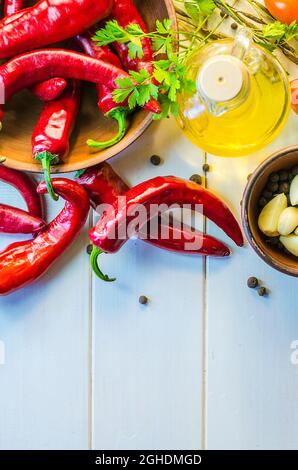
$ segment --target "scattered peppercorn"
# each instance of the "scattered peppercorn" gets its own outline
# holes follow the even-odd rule
[[[278,192],[283,193],[288,194],[290,189],[290,186],[288,182],[283,182],[279,184]]]
[[[269,176],[269,180],[274,183],[278,182],[280,178],[278,173],[273,173]]]
[[[210,168],[209,164],[205,163],[202,168],[204,172],[209,172]]]
[[[222,10],[220,13],[220,15],[223,19],[226,15]]]
[[[258,285],[258,279],[255,277],[249,277],[247,281],[247,285],[249,288],[253,288],[253,289],[257,287]]]
[[[279,180],[282,182],[284,182],[288,180],[289,175],[288,171],[285,170],[281,170],[279,173]]]
[[[238,24],[236,22],[232,22],[234,23],[231,23],[231,29],[233,30],[237,30],[238,28]]]
[[[93,247],[92,243],[91,245],[90,243],[88,246],[87,244],[86,251],[88,255],[90,255],[92,251]]]
[[[202,177],[198,174],[194,174],[188,179],[191,181],[196,183],[200,185],[201,183],[202,185]]]
[[[143,305],[146,305],[148,302],[148,297],[147,297],[143,295],[142,294],[139,298],[139,303]]]
[[[268,293],[266,288],[264,287],[260,287],[258,290],[258,295],[262,297],[267,295],[267,293]]]
[[[155,166],[156,166],[160,165],[162,160],[160,156],[156,155],[152,155],[150,158],[150,162]]]

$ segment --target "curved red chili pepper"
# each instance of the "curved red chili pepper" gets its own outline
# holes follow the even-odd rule
[[[32,86],[30,90],[36,97],[45,102],[54,100],[60,97],[65,89],[67,85],[67,81],[63,78],[56,77],[44,81]]]
[[[91,148],[102,149],[107,148],[114,145],[122,139],[126,132],[127,125],[126,124],[126,117],[128,109],[127,101],[121,105],[115,103],[111,89],[103,84],[97,84],[98,97],[99,99],[98,104],[99,108],[105,116],[116,120],[118,124],[118,132],[113,138],[107,141],[103,141],[99,142],[92,139],[87,139],[87,143]],[[92,41],[93,31],[89,31],[83,35],[78,35],[77,40],[84,52],[90,56],[98,59],[122,69],[122,65],[118,57],[112,52],[108,46],[99,46],[94,42]]]
[[[195,183],[171,176],[164,177],[157,177],[142,183],[129,190],[125,195],[126,201],[124,205],[118,208],[116,204],[107,210],[97,224],[89,233],[89,237],[93,244],[99,248],[104,252],[111,253],[118,251],[121,247],[129,238],[126,227],[135,217],[132,210],[136,206],[141,205],[151,217],[158,214],[160,203],[167,205],[176,204],[182,205],[186,204],[191,205],[195,211],[198,205],[203,205],[204,215],[220,227],[239,246],[243,246],[243,236],[241,230],[237,221],[228,207],[214,194],[210,191]],[[113,235],[121,232],[123,236],[120,238]]]
[[[153,60],[153,54],[151,42],[150,38],[142,38],[141,43],[142,41],[143,57],[141,58],[130,58],[128,52],[128,44],[115,43],[113,44],[126,70],[131,70],[140,71],[144,69],[152,76],[154,69],[152,62]],[[131,24],[138,24],[144,33],[148,32],[147,28],[139,12],[135,5],[133,0],[115,0],[112,7],[111,18],[116,19],[120,26],[124,28]]]
[[[182,229],[171,224],[167,226],[160,221],[159,224],[159,233],[157,239],[153,239],[142,237],[142,229],[141,232],[141,239],[159,248],[180,253],[199,254],[214,256],[230,256],[230,249],[220,241],[208,235],[193,231],[189,228],[185,227]],[[129,188],[128,186],[113,169],[110,165],[104,162],[85,171],[81,176],[77,177],[77,182],[83,185],[89,195],[91,205],[95,209],[102,204],[115,204],[118,197],[125,194]],[[160,234],[169,234],[167,239],[163,238]],[[194,248],[191,249],[190,242]],[[150,233],[149,229],[146,233]]]
[[[10,245],[0,253],[0,295],[7,295],[35,281],[45,273],[54,262],[72,243],[85,223],[89,212],[89,201],[88,196],[84,188],[77,183],[67,179],[59,178],[52,181],[53,186],[56,192],[66,200],[65,206],[55,219],[51,222],[32,240],[15,243]],[[46,183],[41,183],[38,187],[38,192],[44,195],[47,191]]]
[[[51,164],[56,164],[69,152],[69,140],[79,108],[80,102],[80,82],[75,80],[70,80],[62,96],[56,100],[45,103],[32,135],[32,154],[36,160],[40,161],[44,170],[44,174],[49,193],[54,200],[58,200],[54,192],[51,184],[50,169]]]
[[[31,91],[36,97],[43,101],[49,101],[58,98],[62,93],[66,86],[66,81],[62,78],[53,78],[32,86]],[[24,4],[24,0],[5,0],[4,5],[4,13],[5,17],[2,23],[8,24],[15,20],[11,16],[17,13],[18,14],[17,19],[24,14],[24,10],[22,10]]]
[[[42,207],[41,200],[40,196],[36,193],[36,186],[34,182],[24,173],[7,167],[1,164],[0,167],[0,180],[12,186],[19,191],[23,198],[27,206],[28,212],[33,216],[40,218],[42,218]]]
[[[41,219],[31,215],[29,213],[18,208],[3,204],[0,204],[0,232],[2,233],[25,234],[29,234],[39,232],[45,225],[44,221]]]
[[[94,24],[105,17],[111,12],[112,0],[65,0],[61,1],[53,0],[40,0],[37,4],[11,16],[9,22],[2,20],[0,23],[0,59],[8,58],[32,49],[59,42],[72,37],[86,30]]]
[[[91,148],[102,149],[107,148],[114,145],[122,139],[126,132],[127,127],[126,118],[129,111],[128,104],[128,99],[120,105],[114,102],[112,91],[109,87],[99,84],[97,86],[99,100],[98,105],[100,109],[105,115],[105,116],[116,120],[118,124],[118,132],[113,138],[107,141],[96,141],[88,138],[87,143]],[[90,56],[111,64],[119,68],[123,67],[118,57],[112,52],[108,46],[98,46],[92,39],[95,31],[90,31],[82,35],[77,36],[77,40],[84,51],[84,52]],[[146,104],[150,106],[150,111],[157,113],[160,113],[160,106],[153,106],[152,100]],[[148,108],[145,104],[144,108]]]
[[[107,64],[97,59],[87,56],[83,54],[62,49],[45,49],[38,51],[30,52],[17,57],[0,66],[0,81],[5,92],[5,103],[17,92],[34,84],[57,76],[65,78],[71,78],[79,80],[84,80],[102,84],[112,89],[117,87],[115,80],[128,77],[127,73],[110,64]]]

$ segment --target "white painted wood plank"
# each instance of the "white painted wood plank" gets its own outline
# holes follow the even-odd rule
[[[102,256],[101,264],[105,271],[116,276],[118,280],[113,284],[104,284],[95,278],[93,286],[94,383],[93,394],[94,408],[93,447],[103,449],[188,449],[201,447],[201,411],[203,266],[202,258],[184,256],[164,252],[150,247],[140,241],[129,241],[118,254]],[[173,121],[154,124],[138,142],[112,163],[114,167],[131,185],[159,174],[173,174],[187,178],[193,173],[201,171],[202,159],[201,152],[184,139]],[[156,153],[165,159],[163,166],[155,167],[150,164],[149,156]],[[151,299],[147,306],[140,306],[138,299],[143,293]]]
[[[297,395],[298,385],[298,367],[291,363],[291,343],[298,338],[297,305],[297,279],[286,276],[274,270],[261,261],[249,246],[242,249],[236,248],[230,260],[220,266],[210,259],[207,268],[207,291],[206,295],[207,319],[206,430],[207,449],[298,449],[297,431],[298,421]],[[254,170],[258,163],[274,151],[297,142],[298,116],[292,116],[283,134],[267,149],[254,156],[236,159],[225,159],[217,157],[207,157],[213,167],[208,179],[208,186],[222,194],[239,211],[239,204],[248,174]],[[246,287],[247,278],[252,275],[257,276],[271,292],[269,298],[260,298],[256,292]],[[222,233],[212,225],[208,224],[209,231],[225,240]]]
[[[0,365],[0,449],[83,449],[89,446],[89,313],[90,309],[89,294],[90,275],[85,247],[87,238],[86,229],[65,255],[61,257],[47,274],[33,286],[24,289],[10,296],[0,298],[0,341],[5,350],[5,363]],[[20,201],[14,190],[1,183],[1,200],[12,204]],[[64,203],[61,198],[58,204],[48,204],[50,219]],[[17,238],[1,235],[1,248]]]

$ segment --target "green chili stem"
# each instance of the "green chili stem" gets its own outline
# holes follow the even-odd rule
[[[101,142],[96,141],[92,139],[87,139],[87,145],[92,148],[99,149],[104,149],[113,146],[121,140],[125,134],[127,129],[127,124],[126,120],[127,110],[123,108],[117,108],[108,113],[107,112],[107,116],[115,119],[118,123],[118,131],[116,135],[111,139],[107,141]]]
[[[92,250],[90,257],[90,264],[93,271],[100,279],[106,282],[113,282],[117,279],[115,278],[109,278],[109,276],[103,273],[100,269],[98,265],[98,257],[103,253],[104,253],[101,249],[93,245]]]
[[[47,151],[42,151],[44,152],[40,152],[34,156],[35,159],[40,162],[44,171],[44,176],[49,195],[50,195],[53,200],[56,201],[60,198],[59,197],[54,191],[51,180],[51,164],[56,164],[60,161],[58,155],[53,154]]]

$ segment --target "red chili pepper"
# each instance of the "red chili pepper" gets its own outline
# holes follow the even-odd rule
[[[203,205],[204,214],[225,231],[228,236],[232,238],[237,245],[243,246],[243,237],[238,223],[229,209],[220,199],[211,192],[196,184],[173,176],[167,176],[165,177],[157,177],[142,183],[129,190],[124,197],[126,198],[126,203],[119,207],[115,204],[106,210],[101,219],[89,233],[89,237],[91,241],[98,249],[92,252],[94,265],[99,254],[103,252],[112,253],[118,251],[131,235],[127,233],[127,226],[136,218],[132,210],[140,205],[147,211],[148,219],[158,215],[159,211],[166,209],[164,207],[160,208],[160,204],[168,205],[175,204],[183,205],[186,204],[196,210],[198,205]],[[103,280],[110,280],[107,276],[103,276]],[[121,237],[116,235],[121,233]]]
[[[3,204],[0,204],[0,232],[3,233],[26,234],[35,233],[39,231],[43,228],[45,224],[42,219],[36,217],[29,214],[29,213],[18,208]]]
[[[45,273],[54,262],[72,243],[85,223],[89,212],[89,201],[87,193],[82,186],[68,179],[59,178],[52,181],[53,185],[56,192],[66,200],[65,206],[55,219],[50,223],[32,240],[14,243],[9,246],[0,253],[0,295],[7,295],[27,285],[32,283]],[[47,191],[46,183],[41,183],[38,187],[38,192],[44,195]]]
[[[92,139],[87,139],[87,143],[91,148],[103,149],[114,145],[122,139],[126,132],[126,128],[127,102],[120,106],[116,104],[113,98],[112,91],[110,88],[102,84],[97,84],[98,98],[99,98],[98,105],[100,109],[105,115],[105,116],[116,120],[118,124],[118,132],[113,138],[107,141],[98,142]],[[112,52],[108,46],[98,46],[92,40],[93,32],[89,31],[83,35],[78,35],[77,40],[84,52],[90,56],[103,61],[103,62],[111,64],[122,70],[122,65],[118,57]]]
[[[44,81],[32,86],[30,89],[33,94],[42,101],[46,102],[54,100],[60,97],[65,89],[67,85],[67,81],[63,78],[56,77]]]
[[[7,23],[5,20],[0,22],[0,59],[8,58],[32,49],[59,42],[72,37],[86,30],[94,24],[104,18],[111,12],[112,0],[40,0],[37,4],[24,10],[22,14],[19,12],[11,16],[11,20]]]
[[[63,94],[59,99],[45,103],[32,135],[32,152],[35,159],[41,162],[44,172],[45,181],[47,185],[48,191],[51,196],[54,200],[58,199],[54,192],[51,184],[50,169],[51,164],[56,164],[69,152],[69,141],[78,111],[80,103],[80,82],[75,80],[71,80]]]
[[[151,42],[150,38],[143,38],[142,40],[143,58],[130,58],[128,52],[128,44],[115,43],[113,44],[126,70],[133,70],[137,71],[146,70],[152,76],[154,69],[152,62],[153,60],[153,54]],[[111,17],[117,21],[121,27],[125,28],[130,24],[138,24],[144,33],[148,32],[147,28],[133,1],[134,0],[114,0],[112,8]]]
[[[227,256],[231,253],[228,247],[218,240],[208,235],[193,231],[189,228],[185,227],[182,229],[171,224],[167,226],[161,222],[159,224],[159,233],[157,239],[143,239],[141,230],[141,239],[159,248],[181,253],[201,254],[215,256]],[[118,197],[123,195],[129,190],[128,186],[113,169],[108,163],[102,163],[87,170],[77,178],[78,182],[83,185],[89,195],[91,205],[95,209],[102,204],[115,204]],[[161,238],[164,233],[168,233],[168,239]],[[97,272],[97,263],[95,262],[93,269]],[[187,248],[187,244],[191,243],[194,248]]]
[[[102,149],[107,148],[114,145],[122,139],[126,132],[127,127],[126,118],[129,111],[128,104],[128,99],[120,105],[115,103],[111,89],[105,85],[98,84],[97,87],[99,100],[98,105],[100,109],[105,115],[105,116],[116,120],[118,124],[118,131],[116,135],[108,141],[100,142],[92,139],[88,139],[87,143],[91,148]],[[82,35],[77,36],[77,40],[84,51],[84,52],[90,56],[111,64],[119,68],[123,68],[119,59],[111,50],[108,46],[98,46],[92,39],[95,31],[90,31]],[[160,108],[159,103],[152,99],[143,107],[155,113],[160,113]]]
[[[24,4],[24,0],[5,0],[4,3],[4,17],[7,17],[16,13],[23,9]]]
[[[0,81],[5,92],[5,103],[17,92],[34,84],[56,76],[80,80],[84,80],[102,84],[112,89],[117,87],[115,80],[128,77],[127,73],[110,64],[107,64],[97,59],[87,56],[83,54],[62,49],[43,49],[43,50],[31,52],[21,55],[0,66]]]
[[[66,86],[67,82],[62,78],[53,78],[37,84],[31,87],[31,92],[38,98],[43,101],[49,101],[58,98],[62,93]],[[22,10],[24,4],[24,0],[5,0],[4,5],[4,13],[5,17],[2,23],[8,24],[15,20],[10,17],[17,13],[19,17],[23,15],[25,10]]]
[[[18,171],[4,166],[5,165],[0,165],[0,180],[12,186],[18,190],[22,196],[27,206],[28,212],[33,216],[40,218],[42,218],[42,208],[40,196],[36,193],[36,186],[32,180],[24,173]]]

